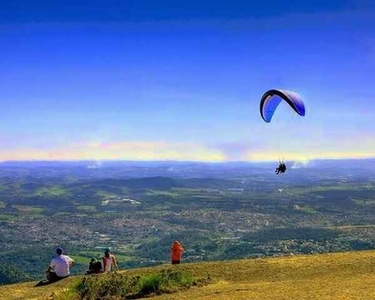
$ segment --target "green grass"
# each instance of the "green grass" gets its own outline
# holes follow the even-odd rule
[[[188,288],[192,286],[195,282],[193,278],[190,274],[183,274],[185,273],[170,270],[166,270],[159,273],[142,276],[138,279],[137,288],[139,294],[143,296],[153,294],[164,293],[168,293],[175,292],[182,288]]]
[[[115,193],[102,190],[98,190],[97,192],[96,190],[95,196],[102,198],[106,198],[112,196],[118,196]]]
[[[337,191],[354,191],[367,190],[369,189],[365,187],[366,186],[345,184],[345,185],[322,186],[305,187],[288,189],[287,192],[292,195],[301,195],[318,192]]]
[[[375,225],[371,224],[366,224],[368,225],[349,225],[335,226],[331,226],[325,227],[326,229],[339,230],[355,230],[366,229],[370,229],[375,228]]]
[[[35,283],[26,283],[4,286],[0,287],[0,294],[4,300],[34,299],[73,300],[79,299],[75,289],[79,283],[82,292],[86,291],[86,300],[92,294],[93,299],[97,299],[98,292],[106,294],[111,293],[116,295],[129,291],[136,294],[143,289],[155,293],[153,298],[159,300],[166,299],[190,300],[194,299],[205,300],[217,300],[221,299],[232,300],[258,299],[263,300],[292,300],[296,299],[305,300],[317,299],[324,300],[374,299],[375,291],[375,278],[374,274],[375,256],[375,251],[360,251],[354,252],[296,256],[261,259],[254,259],[183,264],[176,266],[162,266],[128,270],[115,274],[89,276],[83,285],[83,277],[71,277],[54,284],[38,288],[34,288]],[[158,276],[162,271],[179,272],[185,277],[174,282],[173,277],[168,279],[164,293],[155,292],[155,290],[163,290],[163,281]],[[197,282],[198,287],[186,288],[185,284],[191,285],[191,277]],[[209,284],[199,284],[199,278],[207,278],[210,277]],[[170,294],[176,286],[178,286],[176,293]],[[113,297],[110,299],[124,299],[124,297]]]
[[[85,256],[77,255],[70,255],[71,258],[78,264],[86,265],[88,266],[91,260],[91,258]]]
[[[65,189],[59,186],[54,186],[50,187],[44,187],[38,188],[36,192],[35,191],[34,196],[43,197],[47,197],[49,198],[54,197],[58,197],[63,196],[68,194],[68,191]]]
[[[134,257],[125,255],[117,254],[115,255],[117,260],[119,263],[124,262],[126,262],[134,259]]]
[[[176,198],[180,197],[180,194],[175,192],[162,191],[156,190],[149,190],[144,194],[147,196],[162,196],[167,197]]]
[[[0,201],[0,209],[4,209],[6,206],[6,204],[4,202]]]
[[[135,276],[129,276],[119,273],[107,273],[100,276],[88,276],[84,278],[77,288],[80,298],[86,300],[106,299],[113,298],[137,298],[159,294],[176,292],[183,289],[187,289],[194,285],[198,284],[199,281],[194,279],[190,274],[172,270],[163,270],[157,273]]]
[[[17,216],[13,214],[0,214],[0,221],[13,221],[18,220],[18,216]]]
[[[86,251],[84,252],[80,252],[79,255],[83,257],[90,258],[101,258],[104,254],[104,252],[98,251]],[[116,256],[117,258],[117,255]]]
[[[172,192],[176,192],[180,194],[184,193],[185,194],[197,193],[201,193],[202,192],[202,188],[181,188],[183,187],[175,188],[175,187],[171,189]]]
[[[156,216],[158,216],[163,215],[165,211],[166,212],[170,210],[170,205],[168,205],[164,203],[162,204],[157,204],[150,206],[152,209],[152,213]],[[159,215],[158,214],[159,212]]]
[[[77,257],[79,263],[87,264],[90,262],[91,258],[100,259],[103,257],[104,253],[100,251],[87,251],[79,253],[77,256],[74,257]],[[128,255],[120,254],[115,254],[115,256],[119,264],[120,263],[130,261],[134,259],[134,257]]]
[[[54,214],[52,215],[57,217],[58,216],[68,216],[72,214],[73,213],[67,212],[58,212]]]
[[[95,194],[94,194],[95,196],[101,198],[99,199],[105,200],[112,196],[119,197],[123,197],[129,193],[129,189],[126,187],[121,187],[120,189],[120,193],[116,193],[104,190],[96,190]]]
[[[13,205],[14,208],[23,213],[31,214],[36,215],[37,215],[41,214],[44,210],[44,208],[32,206],[20,205]]]
[[[97,210],[95,206],[85,205],[79,205],[81,206],[76,206],[77,209],[84,212],[90,212],[94,213],[98,211]]]
[[[363,206],[371,206],[375,205],[375,200],[373,199],[363,199],[351,198],[351,201],[355,203],[356,205]]]
[[[301,212],[308,214],[312,214],[316,213],[316,211],[312,206],[308,205],[302,205],[304,206],[299,206],[299,209],[297,209]]]
[[[210,199],[218,201],[217,200],[224,202],[227,202],[228,200],[224,198],[217,195],[192,195],[191,198],[209,199]]]

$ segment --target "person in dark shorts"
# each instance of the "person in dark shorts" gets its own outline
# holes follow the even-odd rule
[[[49,271],[48,269],[49,274],[47,275],[48,279],[50,282],[54,282],[67,277],[70,275],[70,269],[73,265],[75,261],[68,256],[63,254],[63,252],[62,248],[57,248],[56,251],[57,257],[53,258],[50,264]]]
[[[68,256],[63,254],[63,252],[62,248],[57,248],[56,251],[57,256],[53,258],[46,272],[46,280],[41,280],[43,281],[38,282],[36,286],[41,286],[50,284],[56,282],[69,276],[70,274],[70,269],[73,265],[75,261]]]

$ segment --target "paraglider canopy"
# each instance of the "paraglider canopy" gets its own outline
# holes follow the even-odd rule
[[[281,90],[277,89],[273,89],[268,91],[262,96],[260,104],[260,112],[262,117],[265,122],[269,123],[273,116],[275,111],[282,100],[286,101],[290,106],[293,110],[301,116],[305,116],[305,107],[303,102],[298,94],[292,91]]]

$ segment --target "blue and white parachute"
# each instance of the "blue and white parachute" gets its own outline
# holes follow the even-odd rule
[[[275,111],[282,100],[288,103],[293,110],[301,116],[305,116],[305,106],[300,96],[296,93],[292,91],[281,90],[277,89],[271,89],[264,94],[261,99],[260,106],[260,113],[264,121],[268,123],[270,122],[273,116]]]

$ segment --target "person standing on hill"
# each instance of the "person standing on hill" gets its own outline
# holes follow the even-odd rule
[[[113,269],[117,271],[119,270],[119,268],[117,262],[117,261],[114,255],[110,253],[110,249],[108,248],[106,249],[105,250],[104,255],[102,259],[103,261],[103,272],[109,272]]]
[[[57,248],[56,251],[57,257],[53,258],[50,264],[48,272],[48,281],[50,282],[54,282],[67,277],[70,275],[70,269],[73,265],[75,261],[68,256],[63,254],[63,252],[62,248]]]
[[[178,241],[174,241],[171,248],[171,263],[174,264],[180,264],[181,261],[182,253],[184,250],[184,249]]]

